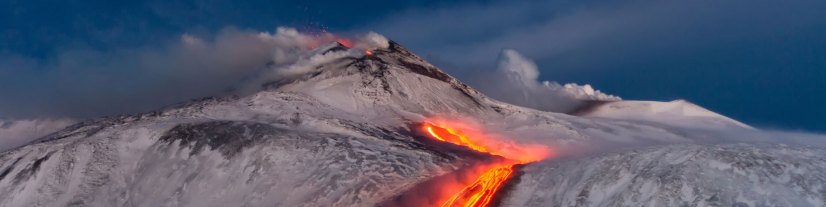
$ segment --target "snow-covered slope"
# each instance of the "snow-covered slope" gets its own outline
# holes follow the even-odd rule
[[[453,169],[457,155],[446,152],[435,152],[422,146],[406,129],[380,127],[341,119],[325,118],[320,114],[335,113],[330,106],[310,102],[304,97],[274,92],[266,92],[245,99],[230,101],[213,100],[162,112],[100,120],[75,126],[43,142],[4,153],[0,157],[0,200],[3,206],[218,206],[364,206],[391,197],[410,185]]]
[[[403,115],[406,106],[410,111],[453,111],[457,108],[474,110],[474,102],[458,82],[428,64],[403,66],[380,63],[385,56],[376,51],[374,57],[345,55],[319,66],[321,73],[311,72],[305,77],[292,79],[290,83],[268,83],[271,88],[243,97],[209,98],[150,113],[101,119],[78,124],[30,145],[0,154],[0,206],[60,206],[73,205],[120,206],[368,206],[390,198],[417,183],[454,170],[465,162],[457,162],[463,152],[444,151],[425,147],[407,127],[412,122]],[[405,105],[391,104],[409,99],[432,96],[425,91],[453,90],[435,96],[457,96],[449,101],[437,101],[433,98],[421,98],[421,102],[408,101]],[[421,81],[421,93],[408,90],[414,86],[402,86],[400,79]],[[412,55],[401,63],[397,59],[391,64],[423,64]],[[411,55],[390,49],[385,52],[395,55]],[[326,90],[323,86],[327,83],[342,87]],[[349,53],[353,51],[329,49],[331,53]],[[385,84],[394,84],[389,92]],[[391,97],[382,93],[395,93]]]
[[[826,173],[826,153],[821,149],[784,146],[737,145],[677,145],[643,149],[568,160],[551,160],[526,166],[518,184],[508,194],[503,206],[813,206],[826,206]]]
[[[293,65],[269,69],[256,80],[253,92],[242,95],[203,99],[147,113],[98,119],[77,124],[26,146],[0,153],[0,206],[372,206],[394,198],[415,185],[487,158],[468,150],[429,144],[414,126],[431,117],[443,117],[474,122],[499,139],[525,144],[544,145],[555,149],[555,159],[527,165],[503,204],[523,205],[579,205],[568,201],[570,186],[603,187],[621,185],[624,193],[601,192],[574,196],[585,201],[582,205],[609,206],[613,204],[654,205],[687,202],[690,206],[734,204],[732,194],[719,193],[719,202],[693,202],[714,191],[751,192],[752,184],[730,185],[726,190],[711,186],[703,179],[730,179],[742,181],[786,179],[783,175],[767,174],[763,167],[744,170],[733,166],[729,172],[709,173],[713,169],[698,167],[721,153],[762,166],[766,159],[788,166],[799,166],[805,161],[804,167],[784,168],[806,177],[792,185],[785,181],[771,181],[768,195],[792,195],[823,203],[826,197],[819,174],[823,152],[821,148],[777,148],[778,144],[766,143],[751,146],[710,148],[709,140],[725,143],[725,137],[740,130],[753,131],[745,125],[720,132],[713,129],[694,130],[690,127],[672,125],[671,121],[688,121],[719,117],[688,106],[602,112],[580,117],[534,110],[498,102],[465,85],[393,42],[370,48],[373,55],[366,55],[363,49],[351,49],[337,43],[322,46]],[[637,178],[639,183],[661,182],[663,176],[692,176],[690,180],[678,180],[687,189],[697,189],[693,196],[662,198],[671,192],[654,190],[658,186],[630,184],[620,179],[597,185],[581,183],[612,173],[617,178]],[[635,122],[610,116],[624,113],[654,117]],[[649,146],[639,157],[621,150]],[[692,164],[669,174],[675,163]],[[609,148],[621,154],[593,155]],[[683,157],[700,152],[708,154],[692,159]],[[734,165],[727,159],[709,165]],[[757,150],[754,156],[736,156],[751,150]],[[671,120],[673,113],[683,116],[680,120]],[[662,156],[672,150],[681,155]],[[786,155],[781,149],[797,152]],[[279,78],[269,79],[274,72]]]
[[[287,84],[278,85],[274,90],[287,93],[303,94],[343,111],[366,116],[383,116],[397,113],[387,113],[394,111],[412,112],[418,114],[438,113],[473,114],[492,112],[487,99],[477,91],[472,89],[411,53],[397,44],[391,42],[388,48],[374,51],[372,55],[334,60],[326,64],[318,66],[306,72],[304,76]],[[390,110],[392,111],[381,111],[375,109]]]
[[[706,109],[684,100],[677,100],[668,102],[646,101],[622,101],[606,102],[597,104],[593,107],[580,112],[579,115],[586,117],[593,117],[606,118],[620,120],[629,120],[658,123],[663,123],[669,125],[696,128],[730,128],[734,127],[751,129],[752,127],[732,119]]]

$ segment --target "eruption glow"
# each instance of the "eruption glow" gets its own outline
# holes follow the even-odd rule
[[[487,206],[491,202],[493,197],[502,186],[502,184],[510,178],[513,172],[513,165],[505,165],[490,169],[484,173],[472,183],[455,194],[448,200],[442,204],[442,207],[460,206],[471,207],[477,207]]]
[[[349,39],[338,37],[336,37],[335,41],[344,46],[344,47],[351,48],[353,47],[353,44],[351,40]]]
[[[490,204],[496,194],[501,188],[504,182],[511,178],[514,171],[513,167],[517,164],[522,164],[541,160],[549,156],[549,148],[538,146],[523,146],[510,143],[505,140],[497,140],[484,136],[480,133],[475,133],[469,130],[460,130],[449,126],[444,122],[428,123],[423,124],[422,130],[436,140],[470,148],[475,151],[481,152],[503,157],[508,161],[503,161],[493,164],[474,181],[468,184],[463,188],[448,198],[441,206],[444,207],[461,206],[468,207],[477,207],[486,206]]]

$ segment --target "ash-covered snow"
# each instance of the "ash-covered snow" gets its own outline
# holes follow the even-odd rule
[[[822,205],[826,199],[826,192],[823,188],[824,155],[822,145],[800,146],[807,141],[782,144],[760,135],[760,131],[742,127],[697,128],[670,122],[708,118],[707,113],[684,107],[677,113],[646,110],[621,112],[670,119],[633,119],[603,115],[579,117],[510,105],[491,99],[462,83],[393,42],[369,48],[347,48],[337,43],[328,44],[297,58],[294,64],[267,67],[260,77],[251,81],[242,95],[202,99],[152,112],[86,121],[40,139],[29,145],[0,153],[0,206],[372,206],[394,198],[416,185],[474,162],[478,156],[468,156],[467,151],[434,147],[424,142],[414,125],[434,116],[475,122],[494,138],[525,144],[541,144],[554,149],[554,157],[546,161],[525,165],[521,176],[503,199],[503,204],[515,206],[755,206],[768,205],[791,206]],[[382,42],[383,37],[368,34],[365,38]],[[363,49],[373,49],[373,55],[365,55]]]

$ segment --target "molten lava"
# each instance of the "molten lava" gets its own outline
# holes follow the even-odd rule
[[[472,183],[453,195],[449,200],[442,204],[442,207],[462,206],[467,207],[484,207],[491,203],[493,197],[502,186],[503,183],[510,178],[513,172],[513,165],[505,165],[503,166],[495,167],[489,170],[484,173]]]
[[[500,189],[505,181],[507,181],[513,174],[515,164],[527,163],[543,159],[549,155],[549,150],[543,147],[518,145],[501,140],[493,140],[480,134],[471,132],[463,131],[447,126],[444,122],[440,124],[428,122],[424,124],[422,130],[436,140],[470,148],[476,151],[503,157],[509,160],[496,163],[479,176],[475,181],[469,184],[448,198],[441,206],[444,207],[461,206],[468,207],[486,206],[490,204],[494,196]]]
[[[458,124],[442,121],[436,122],[428,122],[423,125],[422,130],[431,137],[440,141],[470,148],[475,151],[481,152],[506,158],[520,164],[528,163],[542,160],[550,156],[552,151],[548,147],[540,145],[534,145],[518,144],[511,142],[507,139],[497,139],[479,132],[473,131],[473,127],[463,127],[461,130],[457,127],[451,127]]]
[[[476,151],[488,153],[497,155],[499,154],[490,153],[486,147],[479,144],[475,143],[466,136],[458,133],[456,130],[450,128],[434,127],[436,126],[425,125],[427,132],[432,136],[438,139],[438,140],[448,142],[456,145],[468,147]],[[435,132],[439,131],[439,133]],[[441,136],[438,134],[442,134]]]

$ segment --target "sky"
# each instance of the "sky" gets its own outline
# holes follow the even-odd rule
[[[485,83],[479,75],[495,71],[503,51],[512,50],[536,63],[539,81],[588,84],[606,93],[628,100],[661,100],[684,99],[756,127],[826,133],[826,122],[820,119],[826,115],[826,55],[826,11],[826,1],[816,0],[771,1],[767,0],[705,0],[687,1],[665,0],[622,0],[450,1],[240,1],[218,0],[188,1],[38,1],[0,0],[0,119],[59,118],[81,119],[150,110],[166,105],[220,92],[263,64],[257,51],[266,49],[250,41],[248,36],[262,32],[275,33],[278,27],[291,27],[306,33],[332,32],[343,35],[354,35],[374,31],[407,47],[448,72],[473,86],[484,88]],[[184,44],[192,39],[205,42],[206,47],[193,49]]]

